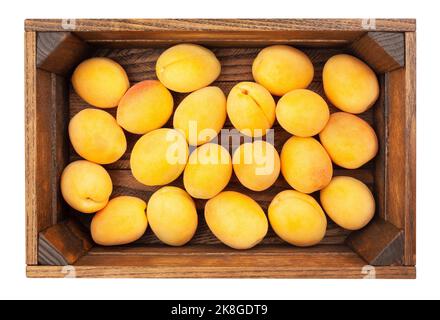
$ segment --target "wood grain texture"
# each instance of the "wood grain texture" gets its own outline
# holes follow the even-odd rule
[[[272,266],[267,268],[255,267],[242,267],[217,265],[212,267],[204,267],[196,266],[182,267],[178,265],[170,266],[158,265],[160,266],[121,266],[116,268],[112,266],[77,266],[73,268],[42,266],[28,266],[26,270],[28,278],[64,278],[67,276],[74,276],[78,278],[256,278],[271,279],[273,278],[284,279],[369,279],[373,278],[380,279],[416,279],[416,271],[415,267],[376,267],[374,268],[362,266],[342,267],[327,267],[323,264],[318,267],[308,267],[292,266],[282,267]]]
[[[26,32],[25,35],[25,140],[25,154],[26,160],[25,171],[26,181],[25,185],[26,193],[26,262],[29,266],[37,264],[37,253],[38,223],[36,207],[36,169],[37,165],[35,156],[36,151],[37,131],[36,122],[37,113],[36,103],[36,37],[36,32]]]
[[[36,209],[38,217],[38,230],[40,231],[58,222],[62,217],[64,206],[62,201],[59,186],[59,182],[62,171],[68,162],[68,153],[67,126],[66,115],[68,106],[67,101],[67,90],[64,79],[52,73],[37,69],[36,84],[37,89],[36,116],[36,132],[35,152],[28,156],[36,159],[35,175]]]
[[[405,257],[404,264],[409,265],[415,265],[415,250],[416,198],[416,139],[415,118],[416,114],[415,95],[415,33],[408,33],[406,37],[406,49],[405,68],[398,69],[388,74],[386,80],[388,119],[387,123],[388,131],[387,185],[386,192],[387,198],[386,219],[405,232]]]
[[[387,95],[386,76],[382,74],[378,76],[380,88],[380,95],[373,108],[374,125],[374,129],[378,138],[378,142],[379,146],[378,153],[374,160],[374,182],[375,180],[374,189],[374,193],[376,204],[376,214],[386,220],[386,196],[387,176],[386,172],[387,168],[388,140],[388,130],[387,123],[388,119],[387,100]]]
[[[59,178],[62,170],[68,161],[68,147],[66,130],[68,110],[67,89],[63,77],[36,68],[36,47],[37,39],[35,33],[26,33],[26,112],[26,205],[27,227],[27,263],[31,265],[37,263],[37,248],[38,232],[58,222],[62,217],[65,208],[60,196],[59,185]]]
[[[257,32],[265,32],[274,30],[283,31],[365,31],[365,25],[362,19],[76,19],[75,24],[75,31],[142,31],[149,30],[169,32],[172,33],[181,31],[202,32],[244,32],[248,31]],[[417,22],[413,19],[375,19],[375,31],[415,31]],[[28,31],[65,31],[62,25],[62,19],[34,19],[25,21],[25,29]]]
[[[405,211],[405,265],[416,265],[416,32],[405,33],[406,50],[405,63],[406,76],[405,74],[406,92],[406,96],[405,103],[406,107],[407,149],[406,161],[407,165],[407,174],[406,189],[407,199]]]
[[[365,228],[356,232],[351,233],[347,239],[346,244],[362,257],[366,261],[371,265],[376,266],[402,265],[404,252],[404,242],[403,231],[397,228],[391,223],[379,218],[374,220]]]
[[[401,32],[369,32],[359,39],[350,44],[349,48],[355,55],[363,60],[378,73],[382,73],[389,72],[404,66],[405,62],[405,34]]]
[[[37,67],[43,70],[65,76],[69,74],[73,67],[86,57],[89,50],[88,45],[82,40],[70,32],[38,32],[37,37],[37,54],[36,58],[37,62]]]
[[[147,31],[115,31],[75,32],[76,35],[91,45],[96,46],[114,48],[150,48],[164,46],[169,46],[184,42],[189,42],[209,46],[214,45],[220,47],[247,47],[264,46],[278,44],[288,44],[297,46],[318,47],[333,47],[342,46],[354,41],[365,33],[364,31],[289,31],[276,30],[262,32],[250,31],[229,32],[215,31],[181,31],[169,32],[151,30]]]
[[[57,224],[43,231],[39,234],[38,255],[38,259],[39,265],[62,266],[71,265],[88,252],[93,247],[93,243],[88,230],[83,229],[79,223],[71,219]]]

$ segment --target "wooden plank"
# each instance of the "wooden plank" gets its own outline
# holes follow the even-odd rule
[[[386,220],[386,196],[387,176],[386,171],[387,165],[388,143],[388,130],[387,123],[388,119],[387,102],[387,97],[388,93],[386,84],[385,75],[379,75],[380,95],[373,108],[374,124],[374,129],[378,138],[379,146],[378,154],[374,160],[375,167],[374,172],[374,194],[376,202],[376,214],[380,217]]]
[[[310,39],[303,40],[301,39],[290,38],[275,40],[257,39],[253,40],[247,39],[235,39],[225,38],[221,39],[217,38],[213,39],[201,38],[195,40],[191,38],[187,40],[177,39],[172,40],[168,39],[150,40],[127,40],[123,39],[105,40],[84,40],[92,46],[103,48],[118,48],[122,49],[139,48],[144,48],[169,47],[184,42],[202,45],[205,46],[228,47],[235,47],[248,48],[281,44],[305,48],[320,48],[324,47],[329,48],[340,48],[348,45],[352,40]],[[85,32],[83,33],[79,32],[78,35],[84,38],[83,34],[87,35],[90,34]],[[359,36],[361,36],[362,32],[359,32]]]
[[[60,181],[62,172],[69,162],[70,142],[68,136],[68,116],[69,112],[68,95],[68,86],[65,78],[56,74],[52,74],[52,94],[53,98],[52,102],[51,123],[52,130],[51,131],[51,141],[53,141],[52,150],[52,162],[53,166],[52,171],[51,197],[52,201],[52,209],[54,213],[53,223],[57,223],[63,219],[68,206],[63,200],[60,187]]]
[[[37,67],[43,70],[65,76],[69,74],[73,67],[86,57],[89,49],[87,44],[82,40],[70,32],[39,32],[37,35]]]
[[[111,266],[80,266],[68,269],[61,267],[32,266],[27,268],[27,277],[32,278],[62,278],[66,277],[89,278],[254,278],[305,279],[369,279],[373,278],[382,279],[416,279],[416,271],[415,267],[377,267],[373,269],[364,266],[346,267],[339,267],[333,268],[324,266],[316,267],[283,267],[271,266],[270,268],[250,267],[224,267],[220,266],[206,267],[182,267],[176,265],[171,267],[165,267],[161,266],[155,267],[146,266],[136,267],[128,266],[115,268]]]
[[[416,114],[415,95],[415,33],[408,33],[406,37],[406,50],[405,67],[391,72],[387,75],[388,109],[388,146],[387,187],[386,191],[387,199],[387,220],[405,231],[405,257],[404,264],[409,265],[415,265],[416,259],[415,229],[416,221],[416,151],[416,123],[415,118]]]
[[[165,245],[158,245],[154,244],[150,245],[118,246],[110,247],[106,247],[96,246],[89,251],[87,256],[119,256],[121,257],[133,255],[144,256],[185,256],[204,255],[241,256],[245,255],[260,256],[264,256],[295,255],[300,256],[329,254],[334,255],[346,255],[353,256],[352,250],[344,245],[321,245],[305,248],[292,246],[285,243],[281,245],[279,244],[266,245],[246,250],[236,250],[223,245],[208,245],[204,244],[188,246],[176,247]]]
[[[25,171],[26,181],[25,185],[26,193],[26,262],[29,266],[37,264],[37,238],[38,233],[36,203],[36,166],[37,166],[35,154],[36,154],[36,116],[36,100],[36,32],[26,32],[25,35],[25,140],[25,150],[26,162]]]
[[[405,72],[406,97],[405,102],[406,107],[407,147],[406,161],[407,165],[406,198],[407,199],[405,211],[405,265],[416,265],[416,32],[405,34],[406,45]]]
[[[74,26],[66,26],[71,27],[78,31],[142,31],[149,30],[170,32],[171,33],[182,31],[199,32],[244,32],[248,31],[257,32],[261,32],[274,30],[287,31],[364,31],[370,27],[364,19],[122,19],[76,19]],[[376,31],[415,31],[416,23],[415,19],[374,19],[374,27]],[[34,19],[25,21],[25,29],[28,31],[65,31],[66,27],[61,19]]]
[[[405,34],[400,32],[369,32],[359,39],[350,44],[349,48],[355,55],[363,60],[378,73],[382,73],[389,72],[404,66],[405,62]]]
[[[52,225],[61,219],[64,207],[59,194],[58,182],[61,171],[68,160],[68,144],[66,138],[66,128],[68,111],[67,96],[67,89],[63,78],[45,71],[36,68],[36,33],[26,33],[26,138],[26,204],[27,226],[27,264],[32,265],[37,263],[37,248],[38,232]]]
[[[57,224],[45,230],[39,234],[38,255],[38,259],[39,265],[52,265],[60,266],[71,265],[88,252],[92,248],[93,244],[88,231],[83,229],[77,222],[69,218],[68,220]]]
[[[406,147],[407,131],[406,133],[405,90],[406,86],[405,82],[405,69],[401,68],[388,74],[387,79],[388,105],[387,104],[388,114],[388,120],[387,125],[388,129],[387,178],[387,186],[386,191],[387,197],[386,220],[391,222],[397,227],[403,229],[405,224],[405,202],[407,201],[405,189],[406,183]]]
[[[179,265],[181,267],[211,267],[215,266],[240,268],[243,267],[253,267],[268,268],[272,266],[283,267],[299,266],[308,267],[318,267],[322,266],[331,267],[344,267],[363,266],[364,262],[345,246],[320,246],[309,250],[299,249],[292,246],[271,246],[272,250],[268,249],[262,250],[255,248],[250,250],[238,251],[220,246],[205,246],[195,248],[189,247],[169,249],[165,254],[158,248],[143,248],[143,251],[127,249],[122,248],[118,251],[113,250],[109,253],[101,251],[97,255],[96,252],[91,252],[79,259],[75,266],[113,266],[117,267],[130,266],[158,266],[167,267]]]
[[[67,102],[67,88],[66,90],[64,79],[52,73],[37,69],[36,74],[36,116],[34,120],[36,124],[34,152],[30,157],[34,157],[36,162],[35,171],[35,195],[36,199],[35,203],[38,221],[38,232],[56,223],[61,219],[64,206],[60,199],[59,181],[61,172],[68,161],[67,123],[66,119],[68,107]]]
[[[404,245],[403,231],[397,228],[391,223],[379,218],[371,222],[368,226],[361,230],[351,233],[347,239],[346,244],[356,252],[360,256],[371,265],[376,266],[400,265],[403,263]]]

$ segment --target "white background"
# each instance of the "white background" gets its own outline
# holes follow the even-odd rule
[[[0,116],[0,267],[0,298],[76,298],[93,299],[116,298],[139,299],[261,299],[388,298],[439,298],[439,275],[440,259],[439,236],[440,230],[439,189],[440,181],[439,136],[440,123],[439,38],[440,30],[435,1],[386,1],[382,0],[354,1],[259,1],[203,1],[179,0],[172,3],[168,1],[81,1],[14,1],[3,2],[1,11]],[[417,18],[417,249],[418,280],[407,280],[193,280],[130,280],[26,279],[25,271],[24,145],[24,72],[23,35],[25,18],[238,18]]]

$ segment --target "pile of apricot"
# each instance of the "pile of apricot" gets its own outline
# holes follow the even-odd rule
[[[148,225],[161,241],[172,246],[181,246],[189,242],[197,231],[198,215],[194,199],[207,199],[204,217],[209,228],[220,241],[234,249],[248,249],[258,244],[266,235],[270,224],[277,235],[288,243],[298,246],[311,246],[320,242],[326,234],[327,216],[344,229],[357,230],[367,225],[375,213],[375,200],[370,190],[363,182],[348,176],[333,176],[333,165],[348,169],[359,168],[374,158],[378,151],[378,140],[372,127],[357,115],[373,106],[379,95],[379,85],[375,73],[361,60],[346,54],[335,55],[326,62],[322,72],[322,78],[326,99],[308,88],[314,77],[314,67],[307,54],[293,47],[284,45],[269,46],[260,51],[252,65],[253,82],[238,82],[226,96],[220,88],[211,85],[221,74],[221,64],[213,52],[202,46],[191,44],[179,44],[165,50],[156,61],[156,79],[147,79],[131,86],[127,74],[119,64],[111,59],[99,57],[86,60],[77,66],[72,76],[72,85],[77,94],[92,107],[80,111],[70,121],[68,130],[73,149],[84,159],[71,163],[65,168],[61,178],[61,191],[66,202],[77,211],[88,214],[95,213],[91,226],[92,237],[98,245],[123,245],[137,240],[145,233]],[[131,151],[130,164],[131,172],[135,179],[146,186],[163,186],[146,201],[136,197],[122,196],[112,198],[112,180],[103,165],[115,162],[127,151],[125,131],[140,136]],[[269,205],[267,215],[257,202],[249,196],[226,189],[234,172],[242,186],[256,192],[264,192],[272,187],[281,174],[292,188],[278,193]],[[232,152],[215,141],[228,118],[237,131],[253,141],[242,144]],[[280,155],[271,143],[262,139],[276,122],[292,136],[285,142]],[[188,93],[175,109],[172,92]],[[183,174],[184,189],[168,185]],[[328,101],[342,111],[330,114]],[[106,108],[117,108],[116,117],[107,112]],[[162,128],[172,118],[173,128]],[[309,194],[320,191],[319,201]]]

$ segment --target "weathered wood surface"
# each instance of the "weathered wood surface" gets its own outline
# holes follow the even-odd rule
[[[405,34],[401,32],[369,32],[359,39],[350,44],[349,49],[350,51],[363,60],[378,73],[386,73],[402,67],[405,65]]]
[[[72,219],[67,220],[50,227],[39,234],[38,255],[38,261],[40,265],[63,266],[74,264],[77,260],[88,252],[93,246],[93,242],[88,231],[80,224]]]
[[[86,57],[89,50],[89,48],[87,44],[72,33],[70,32],[39,32],[37,35],[37,53],[36,57],[37,63],[37,67],[46,71],[64,76],[68,76],[70,71],[80,62]]]
[[[405,255],[404,264],[409,265],[415,265],[416,245],[415,239],[416,229],[416,126],[416,105],[415,94],[416,90],[415,49],[415,33],[406,33],[406,49],[405,68],[398,69],[392,72],[387,76],[388,112],[387,124],[388,130],[387,186],[386,193],[387,197],[386,218],[397,227],[405,230]]]
[[[313,31],[317,32],[330,31],[364,31],[374,27],[375,31],[415,31],[417,22],[413,19],[374,19],[372,22],[364,19],[75,19],[74,31],[147,31],[159,31],[168,33],[183,32],[241,32],[264,33],[270,31],[288,32],[299,31]],[[25,21],[25,29],[28,31],[65,31],[66,27],[61,19],[33,19]],[[67,28],[72,27],[68,24]]]
[[[25,138],[26,140],[25,145],[26,167],[25,165],[26,185],[25,184],[26,192],[26,262],[29,266],[37,264],[38,220],[36,202],[37,202],[36,193],[36,172],[38,164],[35,156],[36,152],[37,132],[37,125],[36,120],[37,116],[36,85],[36,32],[26,32],[25,35]]]
[[[402,265],[403,261],[404,247],[404,242],[403,231],[397,228],[391,223],[379,218],[377,218],[371,222],[364,229],[351,233],[346,242],[356,253],[370,264],[370,265],[379,266]]]
[[[86,255],[79,259],[76,264],[68,269],[60,267],[27,267],[27,277],[49,277],[60,278],[64,277],[93,278],[337,278],[370,279],[374,278],[397,279],[407,278],[412,279],[416,277],[416,271],[414,267],[375,267],[369,266],[355,253],[345,246],[323,245],[305,249],[284,245],[271,245],[259,246],[251,250],[239,251],[216,245],[194,245],[189,247],[177,248],[149,245],[151,246],[139,246],[107,248],[94,248]]]

